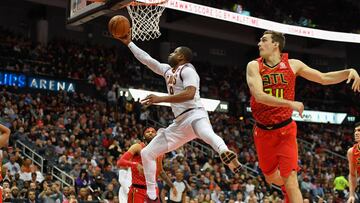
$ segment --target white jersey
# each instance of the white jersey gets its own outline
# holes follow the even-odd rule
[[[171,103],[171,107],[175,117],[179,116],[180,114],[188,109],[194,108],[198,108],[203,107],[202,103],[201,103],[199,90],[200,88],[200,78],[197,73],[193,65],[189,63],[184,64],[180,66],[173,72],[172,68],[167,64],[161,63],[154,59],[148,54],[139,48],[132,42],[128,46],[133,53],[136,58],[142,63],[148,67],[154,72],[164,77],[166,82],[168,92],[170,95],[179,93],[189,86],[194,86],[196,89],[195,97],[191,100],[179,103]]]

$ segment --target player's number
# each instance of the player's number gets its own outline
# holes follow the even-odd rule
[[[169,86],[169,90],[171,96],[172,94],[173,96],[174,92],[173,86]]]
[[[173,87],[176,83],[176,77],[172,76],[170,76],[168,80],[169,91],[170,95],[174,95],[174,91]]]
[[[283,100],[284,96],[284,89],[280,88],[276,89],[269,88],[265,88],[264,91],[266,93],[277,98],[282,98]]]

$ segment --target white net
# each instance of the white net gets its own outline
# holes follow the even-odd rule
[[[149,40],[157,38],[161,35],[159,28],[159,24],[160,18],[165,8],[165,7],[160,5],[167,2],[167,0],[155,0],[154,3],[132,3],[127,6],[127,9],[132,21],[132,39],[135,40],[143,40],[141,41]]]

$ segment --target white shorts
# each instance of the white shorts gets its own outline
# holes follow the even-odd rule
[[[198,108],[200,109],[195,109],[185,113],[176,118],[172,124],[166,128],[167,129],[162,128],[158,130],[158,135],[159,135],[163,134],[167,142],[167,152],[172,151],[180,147],[186,143],[196,138],[199,138],[194,131],[192,126],[193,122],[200,119],[205,118],[208,120],[210,119],[206,110],[202,108]]]

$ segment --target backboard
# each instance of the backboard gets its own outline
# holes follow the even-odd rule
[[[93,19],[106,14],[122,8],[132,1],[133,0],[106,0],[102,1],[96,0],[68,0],[67,13],[67,17],[66,21],[68,25],[80,25]]]

